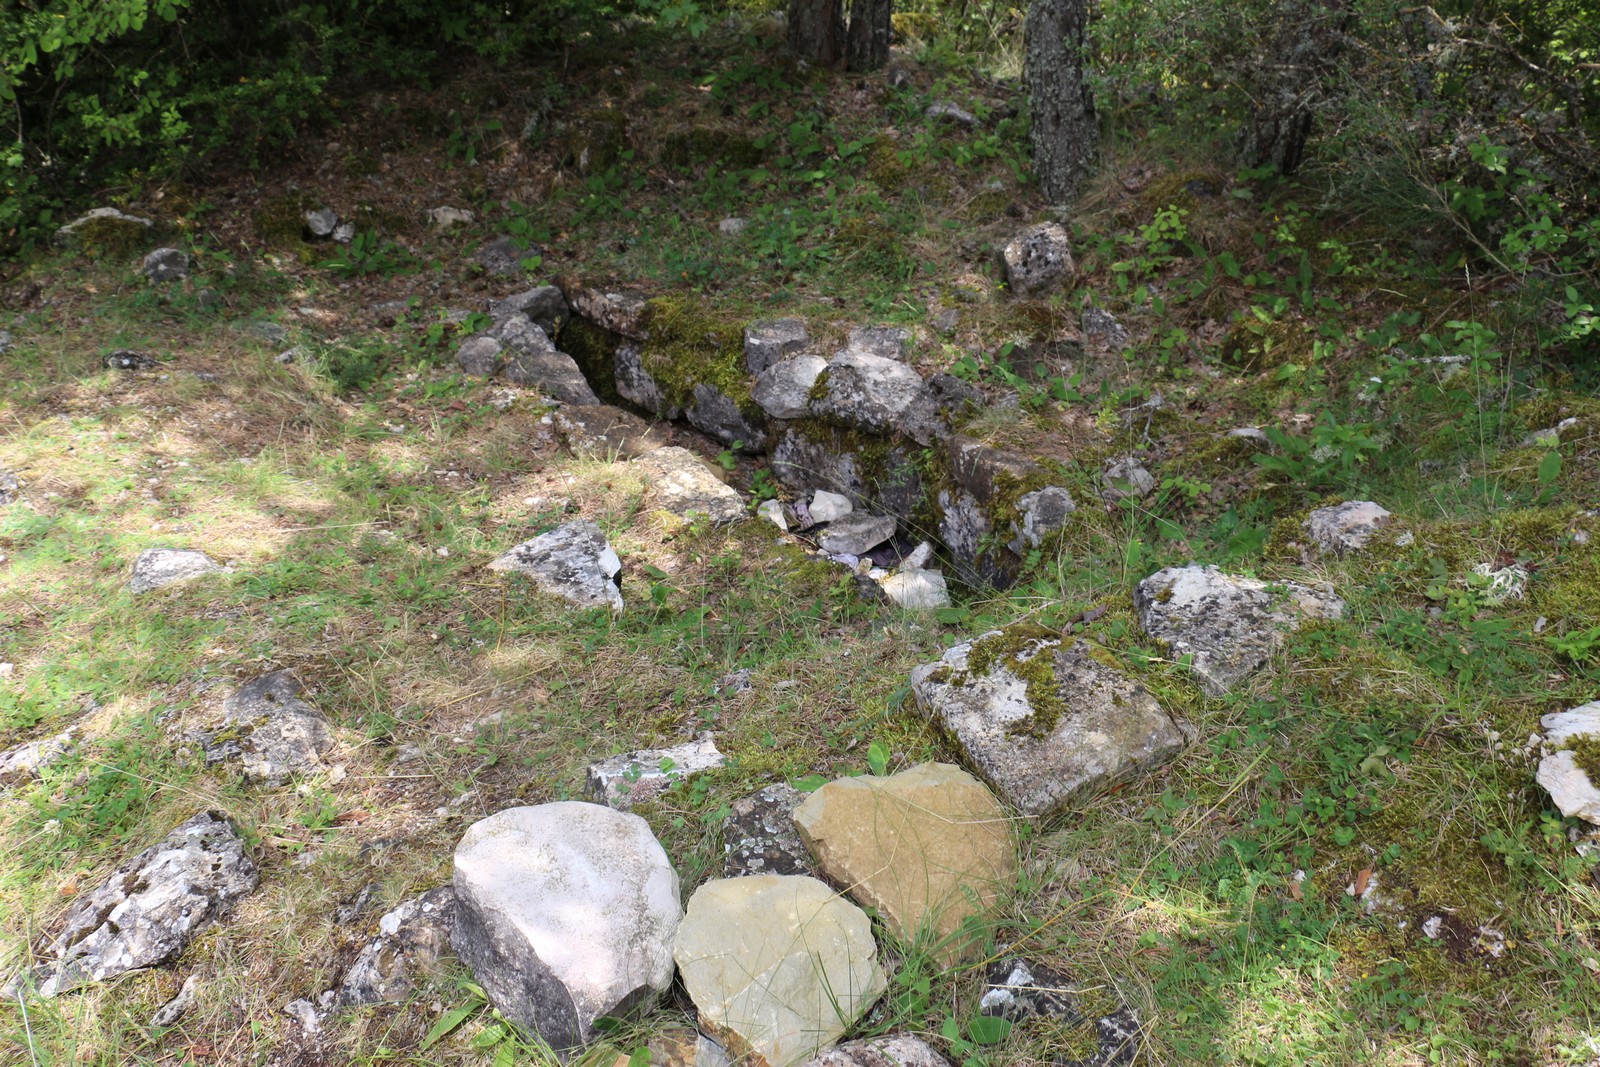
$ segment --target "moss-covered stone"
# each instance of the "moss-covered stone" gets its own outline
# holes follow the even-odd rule
[[[1008,732],[1035,738],[1046,738],[1054,729],[1067,709],[1055,671],[1055,649],[1072,645],[1074,641],[1044,627],[1023,623],[980,638],[973,643],[967,657],[967,672],[954,682],[963,685],[967,680],[985,676],[997,669],[1004,669],[1024,683],[1028,701],[1034,711],[1033,715],[1012,725]]]
[[[602,173],[616,164],[627,147],[627,115],[619,109],[594,108],[574,115],[566,122],[560,154],[561,162],[581,176]]]
[[[660,387],[667,402],[676,407],[689,407],[696,384],[712,385],[757,419],[763,414],[751,398],[750,385],[743,363],[743,319],[709,310],[703,300],[692,295],[677,294],[652,298],[647,304],[643,321],[649,339],[640,346],[644,365]]]
[[[307,194],[300,192],[291,192],[262,201],[251,216],[257,240],[269,247],[292,254],[302,264],[311,264],[318,259],[318,252],[307,239],[305,213],[318,207]]]
[[[687,167],[701,163],[714,163],[722,170],[746,170],[760,166],[766,155],[765,150],[746,134],[713,127],[697,126],[685,131],[672,132],[664,139],[658,157],[660,163],[676,167]]]

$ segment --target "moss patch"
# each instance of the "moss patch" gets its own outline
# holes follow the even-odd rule
[[[1033,714],[1007,727],[1011,734],[1041,739],[1053,731],[1067,707],[1061,695],[1055,664],[1059,650],[1070,646],[1073,639],[1063,639],[1059,633],[1034,624],[1022,623],[980,638],[974,642],[968,653],[966,671],[952,679],[952,684],[961,685],[972,679],[986,676],[998,669],[1003,669],[1023,682]]]
[[[649,338],[641,348],[642,361],[662,391],[665,400],[674,407],[688,407],[697,384],[712,385],[735,402],[746,415],[756,415],[743,362],[743,340],[744,320],[709,310],[702,301],[691,295],[668,295],[649,300],[643,321]]]

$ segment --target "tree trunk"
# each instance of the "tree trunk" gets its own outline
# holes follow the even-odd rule
[[[883,66],[888,62],[891,25],[892,0],[852,0],[848,34],[846,59],[847,69],[853,71],[871,71]]]
[[[1030,134],[1035,173],[1048,200],[1057,204],[1071,201],[1093,166],[1098,133],[1091,91],[1086,78],[1087,0],[1031,0],[1026,16],[1024,75],[1029,94],[1032,117]]]
[[[845,29],[841,0],[791,0],[788,15],[788,45],[803,60],[826,66],[835,65],[844,57]]]
[[[1250,120],[1237,134],[1237,156],[1245,167],[1269,166],[1285,176],[1295,173],[1303,164],[1318,108],[1325,103],[1344,48],[1349,17],[1348,0],[1287,0],[1277,12],[1278,28],[1267,40],[1267,51],[1256,60],[1257,71],[1252,92],[1255,101]]]

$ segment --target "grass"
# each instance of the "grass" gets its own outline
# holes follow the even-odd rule
[[[1180,759],[1045,826],[1018,825],[1023,873],[987,932],[995,954],[1020,949],[1074,976],[1086,1015],[1136,1008],[1151,1064],[1589,1063],[1600,1034],[1593,868],[1536,785],[1526,742],[1541,715],[1594,699],[1597,670],[1551,641],[1594,625],[1597,401],[1568,367],[1527,352],[1510,312],[1425,261],[1396,267],[1379,238],[1349,242],[1337,264],[1317,235],[1338,230],[1303,190],[1233,180],[1208,156],[1113,155],[1076,225],[1082,290],[1037,306],[956,296],[963,275],[992,288],[985,247],[1043,211],[1016,177],[1024,147],[997,87],[945,52],[929,52],[904,91],[748,59],[756,43],[710,37],[684,72],[636,41],[601,68],[574,61],[564,91],[649,118],[630,129],[632,159],[581,178],[555,164],[558,144],[475,137],[477,166],[431,167],[456,130],[404,134],[394,117],[430,99],[410,89],[350,128],[331,171],[296,162],[230,181],[267,199],[313,179],[374,219],[420,269],[345,277],[275,248],[220,191],[184,221],[199,273],[171,292],[146,288],[128,265],[41,254],[18,269],[49,295],[18,312],[0,403],[4,465],[24,480],[26,501],[0,509],[0,606],[13,673],[0,683],[0,749],[80,724],[85,740],[72,755],[0,799],[0,968],[23,964],[78,894],[200,807],[224,807],[250,838],[263,886],[175,964],[44,1004],[0,1007],[0,1048],[42,1063],[487,1063],[483,1013],[426,1050],[423,1038],[446,1009],[472,1000],[447,973],[408,1004],[347,1013],[309,1043],[280,1009],[331,985],[388,907],[448,879],[450,852],[467,822],[507,806],[580,796],[588,761],[713,730],[730,763],[641,808],[691,889],[720,870],[724,806],[772,780],[864,772],[875,741],[890,770],[956,754],[908,704],[907,671],[976,632],[1021,620],[1074,631],[1108,649],[1196,733]],[[974,358],[966,372],[993,395],[1015,390],[1024,403],[987,409],[965,432],[1061,463],[1080,511],[1006,593],[967,588],[936,618],[905,618],[859,598],[846,574],[773,542],[765,525],[658,527],[628,466],[561,455],[537,398],[455,376],[441,315],[513,289],[472,270],[466,250],[504,228],[546,245],[546,270],[616,278],[707,304],[728,318],[801,314],[825,346],[862,321],[912,325],[924,373],[1019,339],[1039,350],[1045,371]],[[1211,700],[1137,628],[1128,591],[1145,573],[1194,559],[1273,579],[1328,581],[1349,601],[1346,619],[1306,628],[1234,695]],[[264,791],[204,765],[193,737],[241,682],[287,666],[335,727],[342,778]],[[1086,1050],[1090,1029],[1029,1022],[995,1045],[969,1041],[980,967],[945,968],[892,943],[891,995],[862,1032],[922,1031],[977,1067],[1066,1059]],[[626,613],[566,612],[482,564],[572,515],[598,521],[622,556]],[[1311,557],[1293,543],[1310,508],[1357,496],[1384,503],[1413,540],[1347,558]],[[378,149],[441,202],[471,204],[485,223],[443,238],[408,220],[404,199],[361,180]],[[231,571],[135,599],[122,588],[133,557],[153,544],[203,548]],[[1103,459],[1141,450],[1161,486],[1149,498],[1101,506],[1096,479]],[[666,152],[670,138],[711,127],[765,146],[752,167]],[[1125,178],[1151,167],[1249,192],[1174,205]],[[1077,336],[1077,304],[1089,293],[1135,336],[1128,352],[1102,352]],[[920,109],[936,97],[971,103],[991,121],[973,133],[921,130]],[[1531,571],[1526,597],[1494,604],[1471,568],[1512,561]],[[201,977],[201,1007],[166,1034],[144,1024],[191,972]],[[281,365],[277,347],[229,328],[254,318],[278,321],[317,357]],[[1239,425],[1280,427],[1300,447],[1242,448],[1216,435]],[[687,1020],[666,1007],[613,1040],[624,1053]],[[99,356],[121,346],[154,353],[159,371],[107,371]],[[1574,415],[1554,467],[1523,437]],[[376,884],[368,912],[339,927],[330,912]],[[955,336],[937,340],[927,324],[946,306],[962,312]],[[1352,889],[1375,882],[1389,903],[1368,911]],[[1427,359],[1463,351],[1472,357],[1460,376]],[[752,220],[739,239],[715,232],[727,214]],[[753,688],[730,694],[722,679],[744,668]],[[760,462],[742,459],[732,476],[748,487]]]

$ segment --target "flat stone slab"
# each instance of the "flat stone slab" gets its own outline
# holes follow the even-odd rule
[[[625,290],[611,290],[582,286],[573,286],[563,291],[572,312],[599,326],[626,337],[638,340],[647,339],[645,320],[649,302],[643,293]]]
[[[1332,594],[1293,582],[1274,583],[1223,573],[1214,566],[1188,565],[1160,570],[1140,582],[1134,592],[1134,602],[1144,631],[1166,645],[1172,658],[1191,656],[1190,668],[1203,690],[1212,697],[1224,695],[1246,676],[1266,664],[1287,633],[1293,631],[1303,619],[1336,619],[1342,617],[1344,602]]]
[[[813,354],[801,354],[771,364],[761,371],[752,390],[752,397],[768,416],[775,419],[797,419],[805,417],[809,413],[811,391],[817,379],[828,366],[827,360]]]
[[[36,971],[40,996],[49,997],[91,982],[104,981],[132,970],[154,966],[177,957],[196,935],[229,912],[238,900],[257,887],[258,872],[231,820],[221,813],[207,810],[182,823],[164,839],[118,867],[108,879],[69,908],[62,931],[44,951],[55,960]]]
[[[240,760],[245,777],[270,784],[282,784],[295,775],[311,774],[324,768],[322,757],[334,744],[323,715],[300,698],[303,687],[290,671],[281,670],[253,680],[225,700],[223,725],[206,739],[205,755],[208,766],[231,760]]]
[[[896,519],[888,516],[879,516],[860,511],[854,511],[830,522],[819,535],[818,543],[824,552],[859,556],[893,537],[897,527]]]
[[[949,607],[951,603],[946,580],[938,571],[919,568],[904,568],[880,581],[881,588],[891,603],[909,610],[928,610]]]
[[[862,906],[875,909],[895,935],[907,943],[921,940],[943,963],[954,963],[982,945],[960,936],[962,922],[991,910],[1016,874],[1016,855],[1007,813],[991,792],[967,772],[950,764],[926,763],[886,777],[871,776],[837,779],[816,790],[794,812],[795,825],[825,877],[842,886]]]
[[[1372,501],[1348,501],[1335,506],[1313,510],[1306,521],[1306,527],[1312,540],[1320,550],[1337,555],[1341,555],[1365,549],[1371,540],[1392,519],[1392,513]]]
[[[500,377],[513,384],[535,388],[546,397],[563,404],[593,406],[601,403],[573,358],[565,353],[552,351],[516,351],[508,357],[500,371]]]
[[[417,979],[434,968],[450,951],[449,940],[457,909],[454,887],[445,885],[404,902],[379,918],[378,933],[361,951],[329,998],[335,1005],[350,1006],[405,1002],[415,992]]]
[[[698,514],[706,516],[715,524],[736,521],[744,515],[744,503],[739,493],[716,476],[703,460],[685,448],[671,446],[654,450],[632,461],[651,477],[646,500],[650,506],[687,520]]]
[[[563,525],[516,546],[490,564],[490,569],[524,574],[541,590],[580,607],[609,607],[615,612],[623,609],[620,581],[621,562],[598,527],[588,520],[577,520]]]
[[[802,876],[756,875],[705,882],[693,895],[677,932],[673,953],[685,988],[699,1013],[700,1027],[727,1049],[731,1057],[754,1067],[792,1067],[836,1041],[880,996],[886,985],[867,915],[820,880]]]
[[[1580,754],[1574,746],[1585,746],[1589,753],[1600,754],[1600,699],[1562,712],[1545,715],[1540,719],[1543,731],[1542,754],[1536,777],[1538,784],[1548,792],[1563,816],[1581,818],[1591,823],[1600,824],[1600,788],[1580,761]]]
[[[128,586],[129,591],[136,595],[224,570],[221,566],[204,553],[195,550],[158,548],[144,550],[134,561]]]
[[[847,349],[879,357],[903,361],[910,352],[911,332],[903,327],[889,326],[858,326],[850,330],[847,339]]]
[[[631,459],[667,445],[665,436],[640,418],[619,408],[604,404],[564,406],[553,413],[552,421],[563,444],[574,456],[609,460],[618,458]]]
[[[724,848],[724,877],[756,874],[811,875],[815,873],[811,858],[794,825],[793,812],[808,795],[786,783],[775,783],[732,803],[722,829]]]
[[[611,757],[592,764],[587,769],[586,791],[597,802],[619,810],[630,810],[634,805],[654,799],[690,775],[724,766],[725,759],[712,740],[708,737],[668,748],[640,750]]]
[[[504,810],[469,827],[455,851],[453,883],[459,907],[449,934],[452,946],[506,1018],[539,1036],[563,1056],[593,1040],[597,1017],[625,1015],[650,1004],[669,987],[673,973],[672,944],[682,914],[678,876],[644,819],[595,804],[562,802]]]
[[[1106,664],[1089,642],[1068,640],[1052,632],[1023,625],[992,632],[948,650],[939,661],[914,668],[909,679],[919,706],[954,736],[969,765],[1011,805],[1030,817],[1047,817],[1068,808],[1076,799],[1166,763],[1184,747],[1184,734],[1152,695],[1122,672]]]

